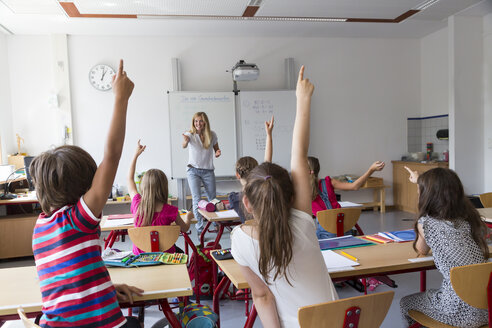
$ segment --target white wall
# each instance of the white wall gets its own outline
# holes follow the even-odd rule
[[[453,16],[448,19],[449,37],[449,61],[450,87],[449,91],[450,111],[449,121],[450,133],[450,167],[458,173],[462,181],[467,194],[475,194],[482,193],[484,189],[484,165],[483,142],[483,34],[483,21],[481,17],[471,17]]]
[[[200,91],[213,91],[232,90],[231,75],[224,70],[231,68],[240,58],[256,63],[262,72],[258,81],[238,83],[241,90],[276,90],[284,87],[284,58],[294,57],[298,68],[302,63],[307,66],[306,74],[316,86],[312,104],[313,112],[310,154],[320,157],[323,175],[338,175],[344,173],[363,173],[374,160],[387,161],[387,168],[380,174],[390,186],[392,179],[391,160],[398,159],[406,150],[406,118],[420,114],[420,41],[412,39],[339,39],[317,38],[203,38],[70,36],[68,42],[72,102],[74,142],[89,151],[98,163],[102,158],[103,146],[112,109],[113,96],[111,92],[99,92],[88,83],[88,73],[93,64],[106,63],[116,68],[119,58],[125,58],[125,69],[136,84],[129,106],[127,132],[124,151],[116,179],[117,183],[125,185],[126,172],[138,138],[148,147],[137,167],[137,172],[154,166],[170,172],[170,158],[168,110],[166,91],[172,87],[170,58],[177,57],[181,60],[183,90]],[[50,73],[43,71],[43,65],[50,60],[46,37],[13,37],[9,51],[16,73],[12,78],[14,89],[13,96],[18,97],[26,91],[19,82],[27,80],[31,90],[34,84],[38,85],[44,92],[16,101],[14,110],[21,110],[21,102],[31,102],[26,107],[33,107],[49,88]],[[372,200],[372,194],[363,192],[347,195],[344,199],[359,200]],[[388,189],[387,202],[392,204],[392,192]],[[16,114],[15,127],[23,125]],[[19,67],[22,62],[27,62],[30,69]],[[31,72],[35,68],[37,72],[33,78]],[[33,51],[39,55],[33,58]],[[172,191],[176,188],[172,182]]]
[[[10,97],[9,67],[7,48],[7,37],[0,33],[0,132],[2,155],[3,165],[7,163],[7,155],[15,152],[12,125],[12,111]]]
[[[49,105],[49,95],[55,91],[53,69],[52,45],[50,36],[9,36],[8,41],[8,58],[10,73],[11,95],[13,123],[13,134],[17,133],[26,141],[20,150],[31,155],[36,155],[54,145],[60,145],[56,142],[59,138],[60,134],[57,128],[58,124],[57,110]]]
[[[483,69],[484,75],[484,118],[483,122],[484,140],[483,144],[484,162],[484,192],[492,192],[492,170],[490,169],[492,166],[492,90],[492,13],[484,17],[483,26],[483,51],[484,65]]]
[[[423,117],[446,114],[449,114],[448,94],[449,90],[448,37],[448,29],[444,28],[421,39],[421,82],[420,86],[421,94],[421,116]]]

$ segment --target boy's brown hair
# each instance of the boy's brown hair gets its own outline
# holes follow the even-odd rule
[[[41,205],[43,212],[49,215],[52,211],[60,208],[66,205],[76,204],[80,198],[90,189],[94,175],[97,169],[97,165],[91,155],[81,148],[76,146],[66,145],[42,153],[34,158],[30,166],[30,170],[35,187],[37,197]]]
[[[240,178],[242,179],[246,179],[249,174],[254,168],[258,166],[258,164],[257,160],[252,157],[248,156],[244,156],[246,157],[241,157],[236,163],[236,171]]]

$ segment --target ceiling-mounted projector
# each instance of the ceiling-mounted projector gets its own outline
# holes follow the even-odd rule
[[[239,60],[232,69],[233,80],[236,81],[250,81],[258,79],[259,73],[259,69],[256,64],[247,63],[246,64],[244,60]]]

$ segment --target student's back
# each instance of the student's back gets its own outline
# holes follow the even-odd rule
[[[338,299],[321,253],[315,231],[315,224],[310,215],[295,209],[291,209],[290,225],[293,238],[293,249],[292,258],[287,268],[288,282],[285,276],[274,280],[271,275],[269,288],[275,297],[278,314],[282,327],[298,327],[297,311],[299,307]],[[233,251],[242,248],[240,252],[236,251],[233,252],[234,259],[241,265],[251,268],[257,276],[261,277],[258,267],[259,242],[242,230],[249,229],[248,224],[234,228],[231,238]]]

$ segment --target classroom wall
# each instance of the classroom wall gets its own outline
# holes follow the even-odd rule
[[[421,83],[420,87],[421,93],[421,117],[449,114],[449,100],[448,94],[449,90],[448,37],[448,28],[444,28],[421,39]]]
[[[12,128],[12,113],[10,97],[9,65],[7,47],[7,37],[3,34],[0,33],[0,119],[0,143],[2,151],[2,156],[3,164],[7,164],[7,155],[15,151]]]
[[[484,192],[492,192],[492,170],[490,169],[492,166],[492,128],[491,130],[492,122],[492,14],[489,15],[485,16],[483,22],[483,52],[484,64],[483,68],[484,76],[484,84],[483,88],[484,92],[484,117],[483,122],[484,140],[482,149],[484,156]]]
[[[124,151],[116,179],[117,184],[125,185],[126,172],[138,138],[148,147],[137,166],[137,172],[154,166],[170,172],[170,159],[168,110],[166,91],[172,87],[171,58],[180,58],[182,70],[182,89],[192,91],[220,91],[232,89],[231,75],[224,71],[230,68],[241,58],[260,66],[260,77],[258,81],[238,83],[241,90],[269,90],[282,89],[284,85],[284,58],[293,57],[297,67],[304,63],[307,67],[306,74],[316,86],[313,102],[312,126],[310,154],[318,156],[322,164],[321,175],[337,175],[345,173],[362,174],[375,159],[387,161],[387,169],[376,175],[384,177],[386,184],[392,185],[391,160],[398,159],[406,150],[406,118],[420,114],[420,41],[415,39],[281,38],[222,38],[114,37],[69,36],[68,49],[72,103],[74,143],[87,149],[98,162],[102,159],[103,141],[106,135],[112,107],[112,93],[96,91],[88,82],[88,72],[92,66],[101,63],[109,64],[116,68],[120,57],[125,59],[127,72],[136,84],[129,106],[128,126]],[[12,37],[10,52],[15,61],[11,68],[17,68],[21,62],[29,61],[29,66],[41,67],[49,60],[44,37],[16,37]],[[17,82],[30,76],[29,69],[20,69],[13,79],[16,97],[25,89]],[[372,194],[363,192],[346,195],[352,200],[372,200]],[[41,82],[50,79],[49,75],[37,74],[34,80],[44,88]],[[392,204],[392,191],[387,189],[387,202]],[[22,100],[35,103],[39,94]],[[35,49],[40,54],[35,59],[31,54]],[[171,191],[176,192],[176,184],[171,181]],[[34,89],[34,82],[29,82],[28,89]],[[17,128],[21,123],[18,119],[13,124]],[[20,110],[20,104],[16,103],[15,110]]]
[[[58,120],[56,113],[57,109],[49,104],[50,96],[55,91],[53,70],[52,45],[50,36],[8,36],[8,61],[11,92],[13,135],[17,133],[26,141],[21,148],[21,152],[26,152],[31,155],[36,155],[45,150],[58,144],[59,132],[56,128]],[[14,150],[17,151],[17,145]]]

